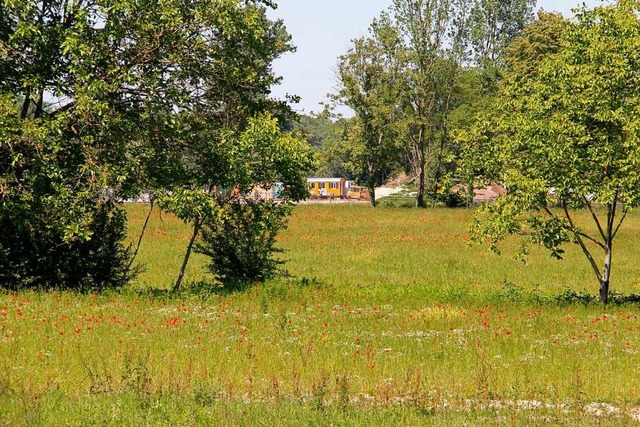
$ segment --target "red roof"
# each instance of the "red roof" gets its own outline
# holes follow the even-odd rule
[[[473,199],[474,203],[480,203],[488,201],[492,201],[505,194],[506,192],[505,188],[493,182],[485,187],[478,188],[474,188],[474,197]]]

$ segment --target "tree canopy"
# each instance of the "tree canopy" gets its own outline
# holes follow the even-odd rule
[[[70,248],[77,246],[108,247],[120,254],[104,265],[124,265],[128,256],[121,242],[125,227],[119,202],[148,188],[166,200],[165,207],[175,207],[184,219],[197,222],[198,212],[204,212],[202,197],[193,195],[205,186],[242,190],[284,179],[291,198],[300,198],[304,184],[302,169],[310,163],[305,147],[292,137],[266,137],[259,132],[267,128],[282,132],[272,121],[291,114],[283,102],[269,98],[270,88],[279,81],[270,68],[274,59],[293,48],[282,22],[268,19],[265,10],[275,4],[261,0],[171,0],[160,2],[153,0],[68,0],[34,1],[19,0],[3,3],[0,13],[0,117],[2,137],[0,144],[0,221],[4,230],[13,230],[0,236],[0,270],[12,272],[3,280],[13,287],[34,284],[53,286],[69,281],[60,270],[59,277],[51,277],[46,260],[51,252],[68,252],[70,258],[63,263],[83,265]],[[99,243],[104,236],[96,231],[102,227],[113,228],[111,240]],[[88,270],[84,279],[99,287],[104,280],[93,281]],[[118,283],[126,281],[126,268],[119,275]]]
[[[562,243],[576,243],[585,254],[599,283],[601,301],[608,302],[613,242],[629,210],[640,202],[640,105],[638,64],[640,60],[640,3],[634,0],[622,0],[614,5],[580,10],[573,21],[564,21],[553,15],[544,16],[516,43],[510,61],[512,71],[505,82],[496,104],[496,116],[480,121],[473,134],[467,135],[470,149],[467,157],[484,163],[480,177],[504,183],[508,191],[495,205],[484,206],[473,228],[477,238],[490,240],[494,246],[508,234],[521,234],[528,241],[545,245],[554,257],[563,257]],[[588,233],[583,225],[576,223],[572,210],[583,207],[589,210],[596,233]],[[530,51],[524,57],[516,46]],[[554,40],[551,45],[539,40]]]
[[[383,14],[379,20],[374,21],[370,28],[371,37],[365,37],[354,40],[352,48],[339,58],[338,73],[340,88],[335,98],[354,109],[356,116],[350,125],[349,144],[350,164],[352,172],[368,187],[372,206],[376,206],[375,187],[384,183],[396,166],[399,152],[398,148],[397,123],[400,119],[400,109],[398,103],[402,88],[398,57],[401,49],[400,35],[392,25],[388,16]]]

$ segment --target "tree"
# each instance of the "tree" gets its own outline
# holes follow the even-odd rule
[[[538,19],[524,28],[521,36],[510,41],[508,45],[504,44],[498,57],[499,69],[485,61],[477,66],[466,69],[461,76],[463,102],[451,113],[451,126],[455,135],[467,133],[477,125],[476,117],[491,117],[500,104],[497,91],[504,73],[533,76],[540,61],[559,50],[562,36],[567,21],[559,14],[540,11],[538,15]],[[456,173],[467,186],[468,206],[472,204],[474,187],[476,175],[484,173],[483,169],[489,167],[495,154],[491,149],[481,144],[477,146],[460,144],[457,137],[455,147],[458,158],[456,164]]]
[[[355,118],[350,124],[349,141],[350,161],[352,172],[362,180],[369,190],[371,206],[376,206],[375,187],[384,183],[390,173],[396,166],[398,150],[397,145],[398,141],[395,124],[399,120],[400,109],[397,100],[401,89],[398,62],[400,43],[399,35],[391,24],[388,16],[384,14],[379,19],[374,21],[370,28],[371,37],[355,39],[348,53],[340,57],[338,66],[339,90],[335,98],[355,111]]]
[[[470,37],[477,64],[496,66],[505,50],[516,37],[520,35],[525,27],[533,21],[532,9],[536,5],[536,0],[476,0],[471,8],[470,23]]]
[[[266,8],[275,6],[268,0],[174,0],[162,1],[63,0],[35,1],[19,0],[5,3],[0,11],[0,89],[3,139],[0,144],[0,223],[16,230],[30,246],[17,245],[15,238],[0,240],[0,268],[14,272],[14,265],[7,260],[26,259],[27,251],[36,249],[32,269],[59,271],[48,264],[46,254],[60,250],[72,257],[82,251],[64,249],[80,244],[114,249],[117,264],[127,265],[125,248],[106,239],[103,246],[96,220],[124,230],[119,201],[149,188],[170,201],[158,205],[175,207],[194,226],[196,237],[205,213],[212,212],[202,198],[202,188],[245,188],[249,183],[237,179],[260,179],[254,170],[239,174],[240,168],[252,166],[251,158],[233,158],[236,148],[232,143],[258,122],[271,123],[272,117],[283,117],[289,114],[283,103],[269,98],[270,87],[279,81],[270,68],[274,58],[293,49],[282,22],[267,19]],[[54,286],[65,277],[33,280],[14,275],[11,283],[17,286],[36,282]],[[298,189],[300,170],[279,169]],[[65,264],[90,265],[81,259],[70,258]],[[280,163],[273,159],[261,168]],[[19,101],[18,110],[7,107]]]
[[[202,221],[202,240],[196,247],[196,251],[210,257],[209,269],[222,283],[230,288],[237,288],[256,282],[261,282],[278,274],[282,261],[274,258],[274,254],[281,252],[275,245],[276,233],[286,226],[286,217],[291,213],[291,202],[308,197],[305,172],[312,167],[312,159],[306,141],[296,134],[280,132],[277,121],[267,116],[252,119],[243,133],[232,139],[228,179],[234,185],[232,191],[228,191],[226,197],[219,190],[214,192],[212,199],[215,209],[215,215],[206,217],[210,221]],[[283,188],[280,194],[280,201],[276,202],[246,195],[257,187],[270,188],[281,179]]]
[[[222,236],[219,232],[214,233],[210,230],[219,230],[222,225],[231,221],[231,217],[239,211],[224,207],[230,205],[252,203],[251,192],[258,187],[269,190],[278,181],[284,185],[280,196],[285,205],[309,197],[304,173],[313,167],[312,155],[306,142],[297,134],[281,131],[277,120],[267,113],[249,119],[242,128],[238,123],[233,128],[221,129],[207,126],[193,136],[200,142],[202,151],[193,158],[194,165],[189,164],[192,153],[187,152],[182,160],[185,168],[191,167],[181,188],[176,187],[159,195],[159,205],[164,209],[175,214],[183,221],[192,225],[193,230],[178,277],[174,285],[174,290],[179,290],[195,242],[202,230],[209,230],[209,235]],[[216,254],[214,250],[201,245],[201,251],[206,254]],[[270,232],[275,233],[278,228],[270,228]],[[239,237],[229,234],[230,240]],[[260,216],[249,216],[259,221]],[[261,232],[257,226],[251,229]],[[216,242],[222,246],[226,243]],[[244,222],[248,219],[240,217]]]
[[[255,187],[269,188],[277,181],[282,181],[285,187],[284,198],[294,201],[307,196],[303,173],[311,167],[309,151],[299,138],[284,132],[282,127],[291,120],[292,113],[283,103],[269,97],[270,87],[280,81],[272,72],[271,65],[277,57],[292,50],[290,38],[281,22],[268,20],[265,5],[272,6],[270,2],[246,2],[228,1],[229,10],[215,5],[201,12],[208,22],[194,30],[203,51],[204,62],[191,77],[195,82],[187,82],[193,94],[176,115],[174,122],[180,124],[174,140],[160,146],[172,179],[166,182],[166,173],[154,175],[162,178],[152,185],[159,188],[159,206],[176,214],[193,229],[181,269],[174,285],[175,290],[180,288],[194,243],[203,228],[215,226],[214,222],[223,220],[224,204],[236,202]]]
[[[353,179],[353,174],[347,165],[349,159],[348,148],[344,143],[346,129],[348,120],[342,117],[332,117],[332,112],[326,107],[321,113],[313,113],[309,115],[300,115],[299,122],[293,123],[293,128],[299,131],[304,136],[316,155],[316,168],[311,173],[316,176],[337,177],[344,177],[348,179]]]
[[[450,139],[448,125],[449,114],[456,104],[455,95],[461,71],[461,64],[465,61],[467,41],[466,36],[470,4],[469,0],[449,1],[395,0],[391,8],[399,32],[402,36],[404,54],[402,67],[404,80],[401,101],[403,109],[403,117],[402,121],[413,171],[417,176],[417,192],[416,207],[427,207],[425,202],[427,180],[431,180],[434,199],[439,188],[442,175],[444,155]]]
[[[356,174],[360,169],[350,162],[352,158],[350,148],[347,142],[349,137],[348,133],[353,119],[351,118],[338,117],[332,124],[331,129],[331,133],[323,140],[322,145],[317,157],[318,167],[316,174],[317,176],[338,177],[343,177],[350,180],[362,178]]]
[[[453,161],[459,149],[452,136],[452,124],[463,123],[460,113],[452,120],[452,112],[470,102],[480,101],[469,110],[482,109],[494,94],[498,79],[497,62],[504,49],[529,20],[534,2],[527,0],[394,0],[392,6],[375,21],[368,38],[358,39],[360,53],[381,48],[386,57],[376,59],[371,67],[352,67],[345,73],[344,65],[348,55],[343,56],[340,75],[343,88],[347,88],[345,74],[367,80],[367,92],[378,96],[360,96],[359,106],[366,105],[370,111],[379,110],[380,123],[392,123],[396,144],[402,144],[406,151],[406,158],[402,166],[413,174],[417,186],[416,207],[427,207],[426,196],[430,193],[434,206],[441,193],[447,192],[455,166]],[[357,114],[352,129],[361,132],[362,136],[350,139],[350,146],[356,147],[353,142],[366,139],[365,135],[371,128],[373,113],[366,116],[355,108],[357,98],[342,89],[340,95]],[[478,95],[468,88],[471,75],[479,77],[479,85],[485,92]],[[483,73],[469,72],[468,66],[473,63],[471,53],[475,53],[476,64],[482,64]],[[368,139],[375,142],[375,136],[382,133],[374,131]],[[362,147],[355,153],[365,153],[371,151]],[[381,76],[377,78],[367,77],[367,73]],[[373,100],[377,100],[377,108],[373,107]],[[362,99],[368,100],[368,104],[363,104]],[[368,147],[375,146],[370,141]]]
[[[111,127],[101,126],[117,113],[103,109],[106,99],[96,94],[106,87],[99,84],[101,73],[92,74],[94,80],[91,85],[80,70],[91,62],[89,52],[74,51],[96,29],[83,2],[48,1],[44,2],[17,1],[4,3],[0,14],[0,101],[0,223],[0,285],[14,289],[25,287],[50,287],[92,290],[124,284],[132,276],[128,266],[129,252],[121,243],[126,231],[124,216],[108,184],[119,180],[124,166],[116,160],[123,158],[122,138],[116,137],[116,128],[125,131],[126,123]],[[88,108],[95,101],[95,109]]]
[[[640,61],[640,1],[622,0],[615,5],[580,10],[574,21],[548,25],[555,19],[539,21],[538,30],[530,29],[518,45],[534,47],[525,64],[516,60],[513,74],[508,76],[497,104],[498,112],[493,120],[484,120],[467,139],[476,144],[474,153],[481,153],[478,159],[487,163],[481,178],[501,181],[509,191],[493,205],[487,205],[478,213],[472,229],[477,240],[489,240],[494,248],[508,234],[521,234],[526,241],[544,245],[555,258],[562,258],[562,243],[576,243],[586,256],[598,282],[601,302],[608,303],[614,241],[629,210],[640,202],[640,119],[637,113],[640,105],[638,65]],[[597,232],[589,234],[572,213],[575,208],[586,208]],[[539,30],[560,41],[551,50],[535,42]],[[597,262],[596,251],[600,251],[603,261]]]

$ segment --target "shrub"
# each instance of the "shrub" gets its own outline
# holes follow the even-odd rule
[[[255,282],[260,282],[284,273],[280,266],[285,262],[274,255],[283,251],[276,247],[276,233],[286,226],[286,218],[290,212],[290,206],[283,204],[278,204],[267,201],[242,201],[228,204],[223,207],[222,219],[203,225],[201,241],[196,245],[196,251],[209,257],[210,261],[208,268],[226,288],[239,289]]]
[[[0,286],[12,290],[31,288],[63,289],[85,291],[94,291],[122,286],[135,275],[135,271],[129,270],[130,248],[123,246],[122,242],[126,235],[126,219],[123,211],[112,202],[89,204],[86,208],[88,238],[66,239],[56,228],[49,226],[46,215],[33,212],[27,215],[16,215],[15,211],[0,210]]]

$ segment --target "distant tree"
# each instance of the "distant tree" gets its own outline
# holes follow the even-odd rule
[[[303,135],[313,150],[317,152],[321,151],[323,143],[326,139],[331,137],[333,133],[333,122],[328,114],[323,112],[324,113],[312,113],[309,115],[301,114],[298,118],[298,122],[294,124],[294,128],[300,131]]]
[[[558,259],[563,255],[562,243],[576,243],[585,255],[599,284],[600,301],[608,303],[614,241],[627,214],[640,200],[640,119],[637,113],[640,104],[638,64],[640,60],[640,1],[622,0],[615,5],[582,10],[569,23],[550,15],[545,16],[514,45],[530,51],[528,55],[509,59],[513,72],[504,83],[494,117],[484,120],[468,138],[479,155],[477,160],[485,163],[482,177],[504,183],[509,191],[493,205],[486,205],[478,213],[473,229],[475,240],[489,240],[494,248],[508,234],[522,235],[526,242],[542,244]],[[591,234],[577,222],[572,210],[585,207],[590,212],[596,232]],[[543,40],[554,40],[553,47],[537,42]],[[597,262],[597,250],[602,254],[602,262]]]
[[[445,155],[451,141],[448,124],[449,115],[458,103],[457,98],[458,85],[462,70],[461,65],[465,61],[468,42],[467,33],[471,2],[467,0],[443,1],[395,0],[390,9],[399,32],[402,36],[403,46],[402,53],[403,87],[401,94],[403,137],[410,157],[412,169],[416,177],[417,190],[416,207],[426,207],[427,183],[431,182],[431,188],[434,199],[441,185]]]
[[[299,115],[299,122],[295,122],[293,128],[300,132],[307,141],[316,155],[316,161],[315,170],[309,172],[315,176],[338,177],[344,177],[352,180],[353,175],[347,165],[348,159],[348,148],[345,142],[345,131],[348,120],[341,117],[334,117],[331,111],[327,108],[320,113],[313,113],[309,115]]]
[[[400,110],[398,102],[401,87],[398,57],[401,46],[400,36],[392,25],[387,15],[384,14],[370,26],[370,37],[356,39],[348,53],[340,57],[338,67],[339,90],[334,99],[354,109],[355,118],[349,125],[349,151],[351,170],[367,186],[370,196],[371,206],[376,206],[375,187],[382,184],[396,167],[398,158],[398,137],[396,124],[399,120]]]
[[[469,28],[470,38],[476,63],[481,64],[496,66],[506,49],[515,38],[521,34],[525,27],[534,20],[533,10],[536,0],[475,0],[471,8]]]
[[[317,158],[318,165],[317,174],[330,177],[343,177],[350,180],[361,178],[357,176],[358,168],[354,171],[353,165],[350,163],[351,157],[350,148],[348,142],[350,127],[354,120],[353,118],[347,118],[339,117],[333,123],[330,136],[323,140],[322,146]]]
[[[380,77],[367,79],[367,93],[378,95],[362,97],[370,108],[375,99],[388,110],[378,117],[386,116],[387,127],[395,132],[396,145],[401,144],[406,152],[402,166],[413,175],[417,186],[416,207],[426,207],[429,194],[433,204],[444,194],[448,194],[456,168],[455,160],[459,155],[459,148],[452,135],[458,126],[465,122],[463,113],[483,110],[494,96],[500,76],[497,67],[506,47],[531,19],[533,0],[394,0],[388,11],[382,13],[380,19],[376,20],[368,37],[357,40],[361,52],[380,44],[386,57],[372,61],[373,65],[367,69],[352,67],[348,73],[341,72],[339,78],[343,81],[345,73],[366,80],[367,73]],[[344,102],[355,110],[356,118],[351,127],[352,131],[360,131],[362,136],[349,139],[348,146],[353,147],[354,141],[361,140],[371,128],[371,113],[368,117],[355,109],[356,102]],[[386,34],[393,34],[393,44],[384,39],[382,28],[386,28]],[[372,142],[379,133],[373,132],[369,138]],[[343,82],[341,93],[343,100],[346,86]],[[342,65],[348,55],[342,56]],[[385,158],[377,154],[376,159]]]
[[[500,80],[507,74],[531,75],[541,60],[558,51],[562,35],[563,27],[567,22],[561,15],[554,13],[540,12],[537,19],[524,28],[521,36],[501,42],[500,54],[495,61],[483,60],[481,56],[475,56],[480,63],[476,66],[467,68],[462,72],[460,82],[460,96],[462,100],[451,114],[450,125],[453,134],[467,133],[474,128],[478,117],[491,117],[501,103],[497,93]],[[452,147],[456,158],[454,162],[455,174],[466,186],[467,204],[472,205],[475,177],[483,172],[476,169],[489,167],[491,158],[495,153],[481,144],[476,146],[460,144],[460,138],[455,138]],[[482,162],[474,161],[481,158],[489,158]]]
[[[564,41],[565,32],[569,29],[568,27],[569,21],[561,15],[557,13],[540,11],[536,20],[524,28],[522,35],[514,39],[504,50],[504,67],[508,73],[524,76],[535,76],[540,63],[551,55],[556,54],[561,48]]]

